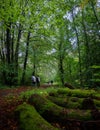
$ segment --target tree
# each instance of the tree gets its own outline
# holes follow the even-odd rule
[[[99,67],[99,58],[100,56],[99,49],[100,33],[99,35],[100,26],[99,15],[100,17],[99,10],[99,5],[96,3],[99,1],[87,0],[83,1],[77,0],[66,0],[68,1],[60,0],[51,1],[49,0],[41,0],[37,1],[29,0],[21,1],[23,0],[0,0],[0,10],[1,14],[0,19],[0,67],[1,70],[0,75],[2,77],[1,82],[10,86],[21,82],[26,84],[30,80],[30,76],[33,71],[37,74],[39,73],[44,81],[51,79],[55,79],[63,84],[67,81],[71,82],[72,84],[76,84],[82,86],[90,86],[97,83],[95,82],[100,76],[94,76],[100,74],[94,66]]]

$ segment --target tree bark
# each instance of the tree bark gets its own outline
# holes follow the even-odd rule
[[[73,9],[72,10],[72,16],[74,28],[76,34],[77,42],[78,52],[79,66],[79,74],[80,86],[83,86],[82,79],[82,73],[81,60],[81,56],[80,47],[80,43],[78,33],[75,22],[74,18]]]
[[[89,38],[87,34],[86,27],[84,21],[85,17],[84,19],[84,12],[83,11],[85,10],[82,10],[82,23],[84,35],[84,38],[85,42],[84,40],[85,46],[85,67],[86,73],[85,71],[86,75],[86,76],[85,80],[87,81],[85,81],[88,86],[90,86],[90,81],[91,77],[90,70],[89,71],[90,67],[91,60],[90,57],[90,48],[88,40],[89,42]]]
[[[60,79],[62,84],[63,86],[64,84],[64,71],[63,64],[64,56],[62,50],[63,52],[62,47],[62,42],[64,41],[60,41],[58,49],[59,49],[59,57],[58,55],[59,61],[58,66]]]
[[[11,47],[10,49],[11,45],[11,32],[10,34],[11,27],[11,23],[9,23],[8,27],[7,25],[6,34],[6,47],[7,51],[6,56],[7,63],[10,64],[11,59],[10,61],[10,53],[11,55],[10,51],[11,53]]]
[[[25,82],[25,78],[26,68],[27,64],[28,54],[29,48],[28,50],[29,46],[30,34],[30,30],[27,35],[27,39],[26,50],[24,61],[24,63],[22,75],[21,84],[24,84]]]

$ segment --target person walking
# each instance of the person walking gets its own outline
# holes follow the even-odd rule
[[[37,87],[40,87],[40,78],[38,74],[36,77],[36,81]]]
[[[36,78],[33,72],[32,79],[32,86],[36,86]]]

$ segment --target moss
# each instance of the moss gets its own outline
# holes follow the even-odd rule
[[[50,91],[48,94],[51,96],[55,96],[53,97],[57,96],[58,96],[58,95],[57,91]]]
[[[24,104],[26,103],[23,104],[17,107],[15,111],[15,115],[19,122],[19,129],[22,130],[58,130],[58,129],[54,127],[40,116],[37,112],[34,107],[28,104]]]
[[[90,112],[90,110],[84,111],[86,110],[77,110],[79,109],[75,110],[71,109],[70,110],[68,114],[68,118],[73,119],[85,121],[92,120],[91,110]]]
[[[67,105],[67,108],[76,109],[80,109],[81,108],[81,104],[80,104],[77,102],[75,102],[69,101]]]
[[[63,108],[55,104],[49,100],[40,95],[34,94],[30,97],[29,102],[31,104],[35,103],[34,104],[34,105],[37,110],[46,120],[51,121],[57,121],[63,118],[64,116],[64,118],[67,117],[67,114],[63,113]],[[61,118],[61,114],[62,112],[63,116]],[[44,99],[44,103],[43,101]]]
[[[63,95],[77,97],[81,98],[85,98],[89,97],[98,98],[100,97],[100,94],[93,90],[89,90],[77,89],[72,90],[67,88],[59,88],[57,91],[58,95],[62,95],[65,96]]]
[[[76,109],[79,108],[80,110],[81,106],[82,100],[76,97],[65,97],[67,98],[63,97],[58,97],[48,96],[47,98],[56,104],[63,107],[68,108]]]
[[[75,109],[77,110],[67,109],[63,107],[61,107],[57,105],[49,100],[48,100],[40,95],[33,95],[31,100],[32,102],[30,103],[34,102],[34,105],[38,111],[46,120],[51,121],[56,121],[61,122],[59,121],[64,121],[71,118],[71,119],[86,120],[90,120],[92,119],[91,112],[87,110],[84,111],[84,110]],[[42,100],[42,103],[44,99],[44,103],[41,104],[41,100]],[[42,109],[43,111],[40,110]],[[39,103],[39,107],[38,105]],[[47,116],[48,114],[48,118]]]
[[[48,96],[47,98],[56,104],[63,107],[67,107],[67,102],[68,104],[67,98],[58,97]]]
[[[57,91],[58,95],[64,94],[63,95],[71,96],[72,95],[72,91],[74,91],[69,89],[69,88],[59,88]]]
[[[52,96],[47,96],[47,98],[53,102],[58,105],[66,108],[77,109],[84,109],[82,107],[82,103],[85,98],[72,97],[68,96],[64,97],[66,96],[59,97],[61,96],[57,97],[59,96],[56,97]],[[94,98],[94,103],[97,109],[100,109],[100,101],[95,99]]]
[[[100,107],[100,100],[95,100],[94,98],[94,102],[97,107]]]

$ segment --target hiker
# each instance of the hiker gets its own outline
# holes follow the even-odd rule
[[[40,87],[40,78],[38,74],[36,77],[36,81],[37,87]]]
[[[53,80],[51,80],[51,85],[53,85]]]
[[[53,80],[46,82],[50,85],[53,85]]]
[[[33,72],[32,79],[32,86],[36,86],[36,78]]]

